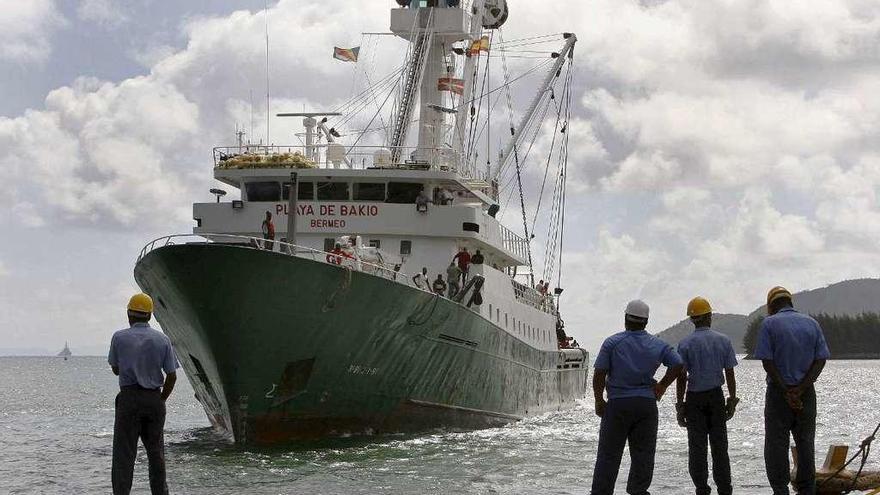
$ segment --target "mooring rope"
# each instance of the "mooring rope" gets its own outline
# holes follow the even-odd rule
[[[861,443],[859,449],[839,468],[832,475],[825,478],[821,481],[817,483],[817,489],[830,480],[836,477],[849,465],[854,461],[856,457],[861,456],[860,464],[855,476],[849,488],[842,493],[847,494],[851,493],[854,489],[866,463],[871,449],[871,445],[880,429],[879,423],[870,436],[866,437]]]

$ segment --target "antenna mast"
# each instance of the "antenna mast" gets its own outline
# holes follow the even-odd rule
[[[268,26],[269,22],[268,15],[268,0],[266,0],[264,13],[265,17],[265,33],[266,55],[266,146],[270,145],[270,100],[269,71],[269,37]]]

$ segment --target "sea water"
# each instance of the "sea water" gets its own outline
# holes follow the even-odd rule
[[[172,494],[263,494],[318,493],[334,494],[417,493],[580,494],[589,492],[600,422],[593,412],[591,395],[573,410],[531,418],[504,427],[470,432],[436,431],[418,435],[389,435],[342,438],[269,449],[234,447],[212,431],[186,379],[180,379],[168,405],[166,432],[168,481]],[[109,493],[114,399],[118,386],[103,357],[31,358],[0,358],[0,493]],[[818,382],[817,458],[820,464],[829,443],[856,445],[880,420],[880,361],[831,361]],[[745,361],[737,369],[741,402],[736,416],[729,424],[730,452],[736,494],[768,494],[763,462],[763,373],[760,363]],[[694,493],[687,472],[686,431],[675,424],[674,392],[672,388],[660,404],[661,417],[652,494]],[[148,493],[146,457],[141,448],[137,459],[134,493]],[[625,453],[616,491],[623,494],[628,466]],[[877,458],[868,463],[878,467]]]

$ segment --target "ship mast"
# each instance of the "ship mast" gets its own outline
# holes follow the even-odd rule
[[[472,98],[475,80],[472,76],[480,57],[470,56],[465,59],[463,74],[463,92],[456,110],[454,139],[452,145],[458,157],[464,157],[467,139],[467,127],[470,117],[470,109],[473,105]],[[480,38],[483,30],[482,15],[472,15],[470,22],[470,39],[476,39]],[[472,12],[483,12],[485,0],[474,0],[472,4]],[[475,177],[475,171],[469,163],[461,163],[461,167],[466,167],[467,176]]]
[[[444,137],[447,126],[445,116],[444,96],[438,84],[442,77],[454,78],[454,65],[447,62],[452,53],[453,43],[479,38],[481,26],[481,15],[466,13],[457,1],[439,0],[424,2],[429,6],[423,6],[421,1],[397,0],[402,7],[391,10],[391,31],[399,37],[409,40],[411,44],[408,56],[390,143],[395,163],[399,162],[413,111],[416,105],[416,92],[418,96],[419,117],[417,147],[412,156],[415,161],[432,163],[437,155],[437,150],[445,145]],[[464,134],[467,104],[472,90],[466,78],[457,112],[453,149],[460,158]],[[485,0],[474,0],[472,12],[481,12]],[[465,71],[473,70],[474,60],[467,60]]]

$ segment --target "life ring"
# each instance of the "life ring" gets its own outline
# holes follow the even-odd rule
[[[327,262],[331,264],[341,265],[342,260],[340,256],[335,255],[329,252],[326,256],[326,262]]]

